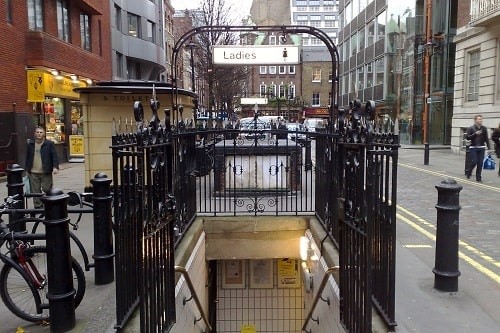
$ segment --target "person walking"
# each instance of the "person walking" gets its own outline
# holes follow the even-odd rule
[[[474,125],[470,126],[466,132],[466,136],[467,140],[470,140],[470,156],[471,162],[470,168],[466,171],[466,175],[469,180],[471,176],[473,169],[476,168],[476,181],[482,182],[481,174],[482,170],[483,162],[485,155],[485,151],[486,147],[490,150],[490,146],[486,127],[482,125],[482,120],[483,120],[481,115],[475,115],[474,118]]]
[[[495,145],[494,144],[495,151],[497,158],[500,158],[500,123],[499,123],[498,127],[494,129],[492,134],[491,138]],[[499,169],[498,174],[500,177],[500,163],[497,164],[499,164]]]
[[[45,138],[45,130],[40,127],[36,127],[33,140],[28,141],[26,156],[26,169],[29,179],[32,193],[40,193],[49,191],[53,185],[53,174],[57,174],[59,170],[59,164],[57,154],[53,142]],[[34,208],[42,208],[42,203],[39,197],[33,198],[34,204]]]

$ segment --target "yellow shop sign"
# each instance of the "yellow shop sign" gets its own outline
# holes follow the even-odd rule
[[[42,70],[27,70],[28,102],[44,102],[46,96],[52,96],[77,99],[79,98],[79,94],[73,91],[73,88],[86,87],[86,83],[80,81],[77,83],[73,82],[70,78],[64,77],[61,79],[56,79],[53,75]]]

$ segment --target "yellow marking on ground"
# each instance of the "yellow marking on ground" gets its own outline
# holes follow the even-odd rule
[[[480,257],[484,260],[497,267],[500,267],[500,262],[497,261],[493,259],[493,258],[481,251],[464,241],[460,240],[459,241],[459,245],[463,247],[476,255]],[[397,205],[397,208],[402,211],[406,214],[412,217],[430,228],[435,229],[436,229],[436,226],[419,216],[413,213],[399,205]]]
[[[437,176],[439,176],[445,178],[450,178],[460,182],[460,183],[464,183],[478,187],[494,191],[500,193],[500,188],[498,187],[487,185],[486,184],[461,178],[462,177],[457,177],[429,170],[417,167],[413,165],[402,163],[398,163],[398,166],[400,166],[419,171]]]
[[[500,284],[500,276],[489,269],[485,267],[478,262],[463,253],[463,252],[459,251],[459,257],[483,274],[487,276],[495,282]],[[398,213],[395,215],[401,220],[428,238],[435,242],[435,237],[433,234],[426,230],[421,226]]]
[[[432,246],[431,245],[417,244],[407,244],[402,246],[405,246],[403,247],[410,248],[432,248]]]

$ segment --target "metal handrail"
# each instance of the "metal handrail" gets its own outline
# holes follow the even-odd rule
[[[184,277],[189,289],[190,289],[191,296],[189,300],[194,299],[200,313],[201,317],[200,319],[195,320],[195,322],[200,320],[202,318],[206,325],[209,333],[213,330],[202,307],[197,294],[194,288],[194,286],[188,272],[187,271],[184,267],[179,266],[175,266],[174,268],[176,273],[181,273]]]
[[[306,318],[303,327],[302,325],[302,330],[306,332],[308,331],[306,329],[309,322],[312,318],[313,313],[317,304],[320,299],[322,299],[322,293],[330,275],[339,270],[339,266],[335,266],[327,269],[319,287],[318,292],[315,297],[310,310]],[[318,322],[319,318],[317,320],[313,320]]]

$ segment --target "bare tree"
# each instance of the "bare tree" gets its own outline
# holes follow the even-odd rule
[[[198,61],[197,65],[198,73],[202,74],[208,83],[209,103],[208,107],[211,111],[224,109],[229,111],[234,109],[233,101],[233,97],[241,94],[243,84],[248,78],[248,71],[246,67],[242,66],[238,67],[232,66],[213,66],[212,59],[211,47],[215,45],[231,45],[236,43],[239,37],[234,33],[223,31],[208,31],[197,35],[197,40],[200,46],[198,49]],[[233,7],[224,0],[202,0],[201,5],[201,12],[198,17],[193,17],[193,21],[196,26],[223,26],[234,25],[230,15]]]

